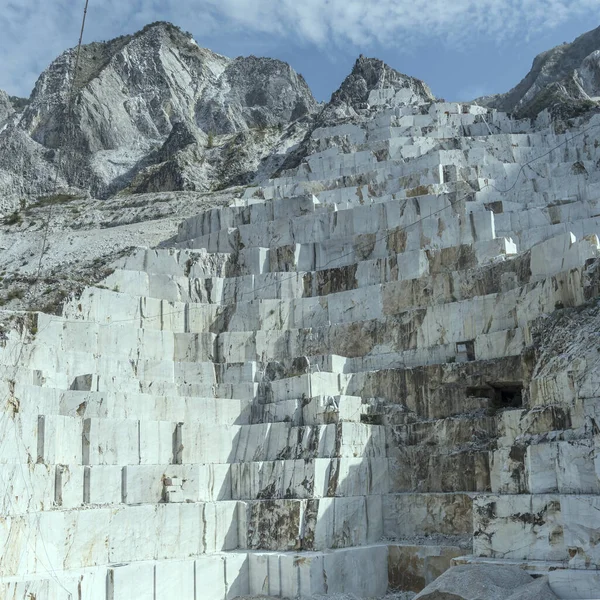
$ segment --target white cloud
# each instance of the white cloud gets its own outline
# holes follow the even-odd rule
[[[434,40],[468,47],[473,40],[488,37],[499,43],[525,39],[558,27],[570,19],[584,15],[597,16],[598,0],[159,0],[91,0],[85,40],[108,39],[117,35],[134,31],[150,21],[170,20],[193,32],[201,46],[203,37],[215,39],[221,36],[267,37],[274,43],[314,44],[320,47],[366,48],[376,43],[404,49],[417,48]],[[12,93],[28,94],[37,75],[59,52],[76,44],[84,0],[0,0],[0,65],[0,87]]]

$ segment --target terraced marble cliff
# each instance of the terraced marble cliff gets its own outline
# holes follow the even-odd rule
[[[523,119],[478,104],[438,102],[425,84],[364,56],[326,106],[317,105],[302,79],[286,65],[265,59],[227,59],[203,50],[177,28],[159,23],[133,36],[86,47],[74,118],[64,122],[66,53],[41,77],[28,104],[0,95],[0,182],[5,210],[0,259],[6,285],[0,344],[0,385],[4,399],[0,416],[0,597],[15,600],[227,600],[235,598],[381,598],[391,593],[407,598],[578,599],[600,597],[600,170],[600,115],[593,100],[576,118],[548,109]],[[42,312],[31,307],[63,285],[66,300]],[[58,170],[61,197],[49,196],[46,179]],[[52,150],[64,147],[65,162],[57,164]],[[231,188],[231,173],[244,174]]]

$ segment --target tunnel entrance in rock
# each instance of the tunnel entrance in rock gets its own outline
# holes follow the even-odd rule
[[[469,362],[475,360],[475,349],[474,340],[469,340],[465,341],[457,342],[455,346],[456,356],[456,362]]]
[[[523,404],[523,386],[521,382],[514,383],[490,384],[493,391],[492,403],[494,408],[498,409],[509,408],[520,408]]]
[[[497,410],[512,408],[520,408],[523,404],[523,386],[522,382],[504,382],[498,383],[487,383],[478,387],[467,387],[467,396],[479,398],[488,398],[491,402],[491,407]]]

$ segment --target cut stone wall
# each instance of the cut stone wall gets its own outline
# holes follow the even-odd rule
[[[455,562],[519,563],[533,572],[551,572],[550,584],[560,597],[585,598],[600,569],[598,398],[568,374],[593,368],[573,361],[548,374],[529,355],[541,316],[582,306],[598,294],[591,266],[600,256],[598,228],[600,119],[562,135],[543,122],[517,121],[477,106],[440,104],[385,106],[392,99],[381,93],[372,99],[378,108],[359,122],[313,132],[319,150],[296,170],[248,191],[236,205],[210,210],[182,223],[172,249],[139,249],[117,263],[111,277],[67,303],[61,317],[41,315],[5,335],[0,348],[1,388],[7,400],[0,416],[0,482],[5,491],[0,510],[0,597],[21,600],[32,597],[89,600],[225,600],[240,596],[309,597],[349,593],[362,598],[382,597],[389,590],[419,591]],[[344,155],[336,144],[347,136],[360,150]],[[521,165],[563,144],[529,169]]]

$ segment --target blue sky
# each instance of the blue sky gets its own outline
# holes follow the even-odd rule
[[[468,100],[480,95],[507,91],[526,74],[535,55],[600,25],[600,0],[139,0],[91,0],[84,41],[97,41],[136,31],[149,22],[160,20],[170,21],[191,32],[200,45],[229,56],[249,55],[268,56],[285,60],[305,76],[317,99],[326,101],[348,73],[359,53],[380,58],[398,70],[426,81],[437,96],[450,100]],[[28,96],[40,72],[63,50],[76,44],[85,0],[0,0],[0,88],[14,95]]]

